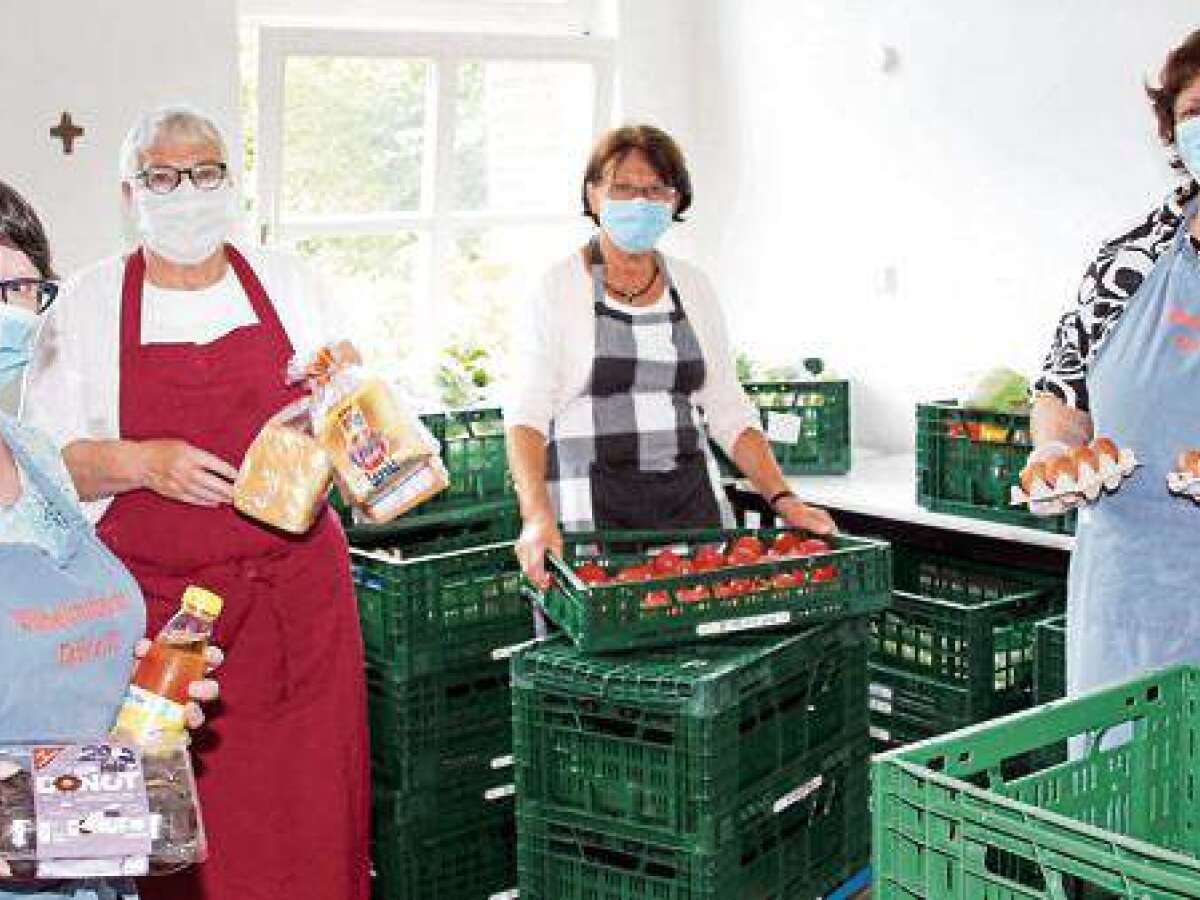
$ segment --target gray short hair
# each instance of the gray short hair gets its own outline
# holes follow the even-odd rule
[[[219,149],[222,161],[228,162],[227,143],[220,129],[212,118],[195,108],[187,105],[175,104],[160,107],[142,115],[130,129],[123,142],[119,156],[120,176],[122,180],[132,178],[140,168],[142,154],[162,138],[169,138],[188,144],[211,144]]]

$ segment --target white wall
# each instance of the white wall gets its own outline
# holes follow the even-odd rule
[[[1059,313],[1071,298],[1090,254],[1101,240],[1153,206],[1170,182],[1140,82],[1200,19],[1194,1],[1037,0],[909,0],[900,4],[869,0],[695,0],[694,66],[686,74],[695,124],[691,149],[699,195],[694,224],[698,254],[721,288],[739,341],[758,355],[786,360],[819,353],[856,381],[855,424],[860,442],[898,448],[910,445],[914,402],[952,394],[968,372],[1001,364],[1035,370]],[[890,75],[881,71],[883,45],[896,47],[899,67]]]
[[[8,181],[34,203],[47,226],[60,269],[66,272],[121,249],[117,152],[125,133],[139,112],[163,102],[188,100],[213,114],[238,146],[236,0],[125,0],[102,3],[82,3],[77,0],[41,0],[37,3],[0,0],[0,28],[7,38],[0,59],[0,95],[5,137],[0,144],[0,180]],[[70,156],[47,133],[65,109],[86,132]]]

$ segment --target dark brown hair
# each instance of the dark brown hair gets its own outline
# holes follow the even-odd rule
[[[33,208],[11,187],[0,180],[0,244],[25,253],[38,270],[42,278],[53,279],[57,277],[53,268],[49,244],[42,224]]]
[[[1196,30],[1170,52],[1159,76],[1159,83],[1157,87],[1147,84],[1146,88],[1157,122],[1159,136],[1166,146],[1175,144],[1175,108],[1178,97],[1200,74],[1200,30]],[[1176,158],[1172,163],[1173,168],[1182,169],[1184,164]]]
[[[602,182],[610,167],[616,168],[635,150],[640,151],[665,184],[679,192],[674,220],[683,222],[682,213],[690,207],[693,199],[691,180],[682,152],[673,138],[659,128],[649,125],[626,125],[609,131],[601,137],[593,148],[585,170],[581,192],[584,215],[599,224],[598,213],[591,208],[588,196],[588,186]]]

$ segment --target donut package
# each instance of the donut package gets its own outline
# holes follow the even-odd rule
[[[166,875],[204,861],[206,854],[205,836],[198,804],[190,755],[184,741],[148,754],[128,745],[110,742],[67,744],[0,744],[0,892],[7,880]]]

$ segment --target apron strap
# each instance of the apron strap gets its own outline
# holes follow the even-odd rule
[[[603,311],[605,304],[606,292],[604,275],[605,266],[598,236],[593,236],[589,241],[587,249],[587,258],[592,275],[594,304],[597,312]],[[663,275],[673,306],[671,314],[671,321],[676,322],[683,321],[686,317],[684,313],[680,297],[673,278],[662,254],[657,249],[654,253],[656,264]]]
[[[120,336],[122,363],[128,354],[136,351],[142,344],[142,308],[146,265],[144,251],[140,248],[127,258],[122,289],[121,323]],[[275,308],[260,280],[242,254],[229,243],[224,248],[228,262],[235,273],[260,324],[268,329],[292,353],[294,349]]]

